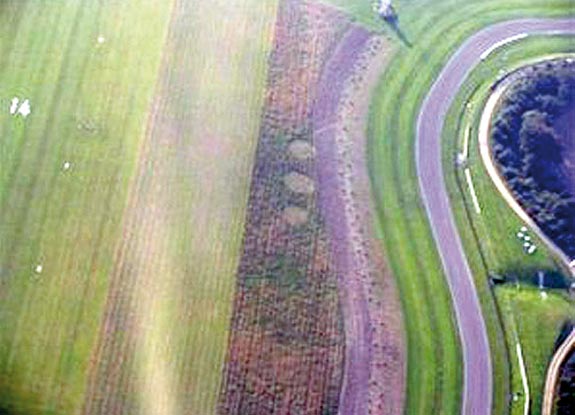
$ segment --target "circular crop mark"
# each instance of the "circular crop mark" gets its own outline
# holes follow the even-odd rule
[[[284,183],[292,192],[297,193],[309,195],[314,192],[314,184],[312,179],[302,174],[296,172],[292,172],[284,176]]]
[[[302,208],[294,206],[289,206],[283,211],[283,216],[287,223],[293,226],[296,226],[304,224],[308,221],[309,215],[308,211]]]
[[[294,140],[289,144],[288,149],[289,154],[293,157],[298,160],[305,161],[310,159],[313,157],[314,151],[313,147],[307,142],[303,140]]]

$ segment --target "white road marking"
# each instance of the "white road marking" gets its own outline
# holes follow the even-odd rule
[[[527,374],[526,368],[522,351],[521,345],[520,345],[519,340],[516,345],[516,349],[518,358],[519,365],[525,397],[524,402],[524,415],[529,415],[530,405],[530,393]]]
[[[485,60],[488,56],[501,47],[513,42],[523,39],[529,36],[527,33],[522,33],[505,39],[494,44],[486,50],[480,55],[480,60]]]
[[[475,210],[477,214],[481,214],[481,208],[479,204],[477,196],[469,168],[465,168],[465,173],[466,179],[469,189],[475,209]]]
[[[468,157],[469,157],[469,138],[471,134],[471,126],[469,126],[465,129],[465,133],[463,137],[463,150],[459,156],[459,161],[463,163],[464,162],[466,162]]]
[[[518,332],[513,307],[511,306],[511,302],[507,302],[506,307],[507,305],[508,312],[510,319],[511,330],[516,342],[516,350],[519,366],[522,382],[524,393],[524,415],[529,415],[530,403],[530,392],[528,380],[526,367]],[[519,284],[517,280],[517,288],[519,291]],[[518,401],[515,398],[514,401]]]

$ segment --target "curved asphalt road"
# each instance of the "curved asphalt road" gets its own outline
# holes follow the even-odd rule
[[[541,413],[543,415],[552,415],[554,405],[559,381],[560,372],[570,353],[575,351],[575,328],[573,328],[568,336],[556,351],[548,367],[544,391],[542,408]]]
[[[446,114],[450,106],[468,74],[481,61],[481,55],[502,42],[521,34],[575,33],[575,18],[573,19],[530,19],[511,21],[494,25],[477,33],[467,40],[451,58],[433,85],[423,104],[417,123],[416,158],[419,181],[423,200],[450,287],[462,344],[464,365],[464,383],[462,415],[491,415],[492,407],[492,367],[487,333],[473,279],[454,220],[445,183],[441,158],[441,135]]]

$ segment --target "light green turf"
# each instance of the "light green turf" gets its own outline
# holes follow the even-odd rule
[[[382,25],[380,19],[374,11],[374,5],[377,4],[377,0],[319,0],[331,4],[340,9],[355,19],[362,24],[372,29],[382,28]]]
[[[524,414],[524,391],[516,348],[518,338],[520,343],[527,373],[527,377],[531,398],[531,415],[540,415],[547,367],[555,348],[557,339],[567,321],[575,320],[575,309],[573,300],[566,296],[565,292],[549,291],[547,299],[542,299],[539,290],[533,286],[520,285],[500,287],[496,291],[496,296],[502,310],[504,318],[504,324],[509,345],[512,369],[512,392],[518,394],[518,400],[513,402],[511,414],[516,415]]]
[[[477,129],[484,102],[489,95],[491,86],[501,70],[508,71],[547,56],[556,56],[575,51],[571,37],[549,37],[543,36],[530,38],[497,51],[487,60],[476,68],[466,81],[448,115],[444,138],[447,144],[444,148],[444,156],[446,175],[461,234],[471,265],[479,279],[487,279],[489,273],[501,275],[513,281],[517,279],[524,284],[535,284],[537,271],[542,270],[560,275],[561,270],[542,244],[534,256],[526,256],[515,234],[522,223],[501,198],[484,169],[478,152]],[[552,352],[552,347],[567,316],[575,314],[575,304],[561,297],[556,293],[551,293],[548,301],[542,301],[536,296],[528,294],[516,294],[523,302],[523,308],[513,306],[514,291],[506,285],[495,289],[501,314],[504,318],[511,366],[512,391],[523,390],[515,350],[515,333],[510,322],[514,317],[517,326],[523,328],[517,332],[524,351],[533,397],[533,414],[539,414],[544,370]],[[481,216],[474,213],[462,169],[455,166],[453,162],[456,152],[462,150],[464,130],[472,126],[469,160],[467,164],[470,168],[482,210]],[[524,402],[522,397],[512,405],[512,414],[522,414]],[[462,110],[468,102],[472,104],[469,110]],[[560,303],[554,313],[548,311]],[[548,323],[542,324],[542,317]],[[527,299],[532,301],[526,306]],[[530,312],[523,312],[526,307]]]
[[[571,8],[570,1],[550,1],[543,3],[534,0],[484,1],[440,1],[414,0],[396,2],[402,30],[414,47],[403,47],[394,57],[386,71],[375,94],[371,112],[369,161],[375,199],[379,214],[378,226],[388,257],[397,279],[402,297],[408,334],[408,387],[407,414],[459,414],[461,386],[461,364],[459,347],[450,307],[450,300],[440,264],[420,200],[414,161],[414,145],[415,123],[421,103],[432,82],[452,52],[469,36],[483,27],[498,21],[527,16],[554,16],[567,14]],[[494,301],[487,288],[487,280],[478,276],[478,283],[491,341],[495,371],[494,413],[506,414],[509,383],[507,356]]]
[[[110,2],[61,0],[57,1],[5,1],[0,6],[0,132],[0,277],[2,300],[0,304],[0,404],[16,414],[71,414],[81,403],[91,350],[98,333],[108,274],[111,267],[129,179],[133,170],[151,96],[153,92],[172,3],[146,1],[147,7],[137,0]],[[12,117],[8,111],[11,97],[30,98],[33,113],[26,119]],[[70,171],[64,173],[62,166],[67,159],[73,163]],[[101,34],[108,40],[98,46],[97,37]],[[43,272],[38,275],[34,271],[37,264],[42,264]]]
[[[109,279],[122,229],[122,215],[151,109],[174,2],[170,0],[4,0],[0,2],[0,252],[0,413],[12,415],[74,415],[80,412],[84,398],[90,360],[100,327]],[[195,324],[183,327],[176,321],[181,344],[174,345],[179,354],[198,363],[187,373],[197,380],[186,393],[193,397],[197,415],[213,412],[221,379],[222,360],[225,354],[237,260],[240,248],[251,162],[257,134],[265,77],[265,66],[275,14],[274,1],[237,1],[245,8],[236,8],[237,13],[259,13],[247,23],[241,19],[241,26],[227,25],[227,39],[212,35],[203,50],[200,37],[188,39],[194,45],[185,51],[201,50],[195,65],[185,68],[193,79],[195,98],[201,97],[206,105],[193,114],[203,120],[199,125],[234,143],[234,162],[217,165],[208,157],[202,158],[227,191],[203,194],[201,226],[196,226],[197,250],[185,250],[186,261],[193,257],[194,267],[188,289],[195,295]],[[191,17],[194,29],[208,36],[222,24],[221,9],[233,5],[227,1],[207,15]],[[31,100],[32,113],[26,120],[9,115],[10,101],[14,95]],[[212,77],[229,82],[210,87]],[[209,146],[199,150],[195,156],[202,160],[201,151],[213,154]],[[183,234],[178,250],[190,243]],[[41,275],[33,272],[38,263],[44,266]],[[73,163],[68,171],[62,170],[65,160]],[[96,42],[100,34],[106,38],[103,44]],[[231,202],[222,198],[239,195]]]

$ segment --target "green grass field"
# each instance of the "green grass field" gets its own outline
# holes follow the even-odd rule
[[[531,414],[540,415],[547,367],[555,348],[557,339],[566,322],[575,320],[575,309],[573,300],[567,297],[564,292],[548,291],[548,297],[543,300],[538,289],[532,286],[519,285],[518,287],[510,286],[501,287],[496,290],[496,297],[503,313],[503,319],[510,351],[510,361],[512,370],[511,385],[511,391],[518,394],[519,398],[511,403],[511,414],[520,415],[524,413],[524,395],[518,358],[515,348],[518,338],[521,345],[531,397]]]
[[[373,101],[369,134],[371,139],[370,168],[379,215],[378,227],[400,288],[406,317],[409,345],[407,414],[458,414],[461,385],[460,353],[450,308],[450,301],[438,258],[419,197],[413,150],[415,122],[421,102],[435,77],[453,50],[466,38],[481,28],[498,21],[527,16],[554,16],[568,14],[573,9],[569,1],[550,1],[544,3],[526,0],[506,1],[421,1],[397,2],[401,28],[412,44],[412,48],[402,47],[395,56],[381,81]],[[495,304],[487,288],[487,280],[478,277],[478,284],[489,330],[496,373],[494,413],[506,414],[509,388],[508,358]]]
[[[74,410],[81,402],[90,352],[98,331],[109,272],[114,259],[114,249],[126,196],[128,182],[134,167],[158,68],[171,5],[158,2],[150,7],[136,7],[136,0],[103,7],[100,2],[2,2],[0,14],[2,20],[0,90],[2,139],[0,143],[1,170],[0,183],[0,264],[2,271],[2,302],[0,306],[0,403],[15,413],[48,414]],[[15,95],[31,99],[32,113],[27,120],[13,118],[8,111],[10,100]],[[62,167],[67,159],[73,163],[71,171],[64,173]],[[102,32],[109,42],[98,46],[97,38]],[[43,264],[43,274],[34,274],[36,264]]]
[[[142,171],[143,147],[163,66],[169,63],[185,80],[190,92],[174,98],[175,119],[188,119],[201,126],[186,138],[193,149],[193,174],[184,180],[195,189],[168,201],[178,206],[179,216],[166,228],[170,257],[152,266],[177,280],[184,271],[197,277],[183,285],[170,285],[168,292],[179,291],[178,304],[142,301],[136,309],[148,312],[143,322],[160,322],[158,330],[150,332],[148,346],[139,352],[147,374],[159,379],[169,371],[201,381],[187,382],[173,397],[192,396],[184,403],[169,403],[152,409],[183,408],[197,415],[214,414],[227,340],[229,317],[252,162],[264,93],[265,65],[271,41],[276,0],[210,1],[184,17],[192,28],[183,40],[186,52],[165,51],[176,0],[75,1],[71,0],[7,0],[0,2],[0,209],[0,411],[13,415],[80,415],[85,399],[92,357],[106,305],[106,297],[121,241],[131,240],[124,226],[135,174]],[[378,210],[378,229],[402,295],[409,344],[408,415],[458,414],[461,385],[460,353],[447,288],[418,194],[413,157],[414,124],[422,98],[450,53],[470,34],[495,21],[529,15],[562,15],[573,10],[571,0],[398,0],[401,28],[414,47],[406,48],[396,40],[397,51],[374,95],[370,125],[370,168]],[[540,377],[556,325],[542,336],[535,330],[547,316],[559,324],[571,311],[568,301],[556,294],[538,308],[529,308],[535,294],[527,287],[519,293],[505,287],[495,293],[504,307],[512,307],[534,385]],[[506,414],[510,358],[513,391],[518,383],[512,355],[508,357],[484,271],[477,274],[497,367],[495,414]],[[373,28],[377,27],[369,0],[330,0]],[[502,272],[517,264],[514,245],[510,242],[488,254]],[[164,350],[161,337],[167,335],[174,340],[180,369],[153,364]],[[31,100],[32,114],[26,119],[11,116],[8,110],[13,96]],[[177,193],[181,178],[175,169],[156,185]],[[534,267],[556,267],[542,251],[532,259]],[[482,266],[475,249],[467,250],[474,270]],[[158,384],[144,384],[138,393],[148,398]],[[471,247],[472,235],[463,230],[464,241]],[[142,233],[136,237],[143,244],[151,234]],[[188,255],[185,264],[168,260]],[[461,203],[457,210],[462,225],[464,212]],[[511,218],[502,230],[517,226]],[[504,209],[496,195],[492,205]],[[181,218],[189,219],[185,226],[177,226]]]
[[[167,63],[165,46],[176,1],[147,0],[103,1],[28,1],[10,0],[0,2],[0,152],[0,412],[12,415],[81,414],[90,370],[90,361],[102,321],[110,278],[124,231],[122,225],[137,165],[141,163],[141,145],[146,133],[162,66]],[[186,53],[168,63],[185,75],[188,99],[180,116],[200,120],[202,128],[189,134],[189,143],[195,144],[194,193],[182,206],[193,207],[190,225],[174,229],[174,252],[186,251],[187,272],[195,277],[179,290],[189,293],[185,321],[170,317],[171,308],[161,309],[167,332],[178,331],[176,351],[189,365],[178,374],[202,380],[190,383],[185,395],[195,397],[186,408],[197,414],[214,414],[224,355],[251,168],[265,81],[265,67],[275,15],[275,1],[213,1],[185,16],[190,26]],[[10,116],[9,107],[13,96],[30,99],[32,114],[26,119]],[[177,190],[178,175],[159,185]],[[205,142],[207,137],[219,140],[218,154]],[[221,9],[234,10],[222,18]],[[192,96],[199,105],[188,105]],[[226,161],[214,166],[217,157]],[[186,264],[171,264],[178,269]],[[39,264],[43,272],[34,272]]]
[[[477,130],[484,102],[489,95],[491,85],[500,74],[500,70],[509,71],[540,59],[575,52],[572,37],[533,37],[500,50],[476,68],[467,80],[449,114],[445,132],[445,139],[448,144],[444,149],[445,167],[457,219],[470,262],[478,279],[486,280],[489,273],[505,276],[511,283],[493,289],[505,325],[511,370],[511,387],[513,392],[522,391],[521,379],[515,347],[517,335],[523,349],[532,396],[533,414],[539,414],[545,369],[562,326],[568,318],[575,318],[575,303],[565,297],[565,291],[551,290],[547,300],[542,300],[535,289],[537,271],[542,270],[551,275],[555,275],[555,284],[560,283],[562,269],[542,243],[534,256],[525,255],[515,235],[522,223],[501,198],[484,169],[479,154],[477,139]],[[470,155],[468,163],[482,210],[481,216],[474,213],[462,169],[455,167],[453,162],[456,152],[461,151],[465,130],[471,127]],[[522,397],[512,405],[512,414],[522,414],[524,401]],[[472,105],[468,110],[463,109],[468,102]],[[515,281],[520,282],[517,290]]]

